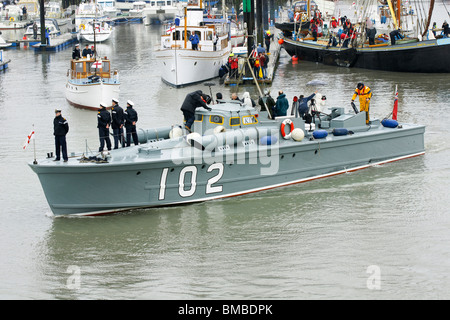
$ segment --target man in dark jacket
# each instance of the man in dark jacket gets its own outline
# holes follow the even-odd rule
[[[61,152],[62,150],[62,155],[65,163],[68,161],[67,148],[66,139],[66,135],[69,130],[68,121],[62,117],[60,109],[55,109],[55,116],[53,124],[54,124],[55,147],[55,153],[56,157],[53,161],[59,161]]]
[[[265,89],[264,92],[264,96],[259,98],[258,103],[260,105],[261,109],[261,111],[270,111],[271,115],[273,112],[273,108],[275,105],[276,104],[274,100],[270,95],[270,91],[267,89]]]
[[[181,110],[183,113],[185,121],[185,128],[191,133],[191,127],[195,119],[195,111],[197,107],[202,107],[210,111],[212,110],[207,104],[205,100],[202,98],[203,94],[201,90],[196,91],[188,94],[185,99],[181,107]]]
[[[72,59],[80,59],[81,57],[81,53],[79,48],[79,44],[76,44],[74,49],[73,50],[72,55]]]
[[[309,101],[316,95],[317,91],[316,90],[313,94],[305,98],[302,94],[301,96],[300,94],[298,111],[301,118],[304,118],[305,114],[307,114],[309,109],[308,104]]]
[[[100,143],[99,152],[102,152],[104,148],[105,142],[106,140],[107,149],[111,151],[111,141],[109,137],[110,131],[109,133],[109,129],[111,122],[111,116],[104,103],[100,103],[100,109],[97,116],[99,133]]]
[[[92,55],[92,53],[91,49],[90,49],[88,44],[87,43],[84,50],[83,48],[82,55],[83,57],[87,57],[88,55]]]
[[[138,138],[136,130],[136,124],[138,120],[138,115],[135,109],[133,109],[134,104],[131,100],[127,100],[127,107],[125,111],[124,112],[124,116],[126,132],[127,142],[126,140],[127,146],[127,147],[130,146],[131,142],[131,136],[133,139],[133,141],[135,145],[139,144]]]
[[[123,108],[120,107],[118,99],[114,98],[112,100],[112,107],[111,111],[112,117],[112,125],[114,140],[114,149],[118,149],[119,144],[119,140],[121,145],[123,148],[125,145],[123,130],[124,122],[124,113]]]

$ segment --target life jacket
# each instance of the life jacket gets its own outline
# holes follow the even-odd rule
[[[337,22],[334,18],[331,23],[332,27],[335,28],[337,27]]]
[[[255,67],[259,67],[260,66],[260,62],[259,59],[256,59],[254,65]]]
[[[362,99],[371,98],[372,94],[370,87],[364,86],[361,90],[357,88],[356,88],[352,99],[355,99],[357,95]]]

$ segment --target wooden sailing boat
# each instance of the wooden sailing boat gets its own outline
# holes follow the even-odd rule
[[[427,37],[431,18],[434,8],[435,1],[431,0],[428,10],[420,10],[419,12],[427,12],[426,16],[418,17],[418,24],[410,32],[415,34],[396,41],[394,45],[389,41],[382,44],[369,45],[365,40],[365,34],[366,26],[365,21],[357,25],[358,38],[353,43],[352,47],[346,48],[329,46],[326,42],[304,40],[300,42],[286,37],[283,46],[291,56],[295,55],[300,59],[323,63],[329,65],[348,67],[356,67],[368,69],[389,71],[429,73],[450,73],[450,67],[449,59],[450,53],[450,38],[441,38]],[[393,25],[392,30],[402,29],[404,8],[401,0],[395,1],[387,0]],[[368,17],[368,11],[361,13],[363,17]]]

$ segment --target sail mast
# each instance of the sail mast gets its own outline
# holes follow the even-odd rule
[[[399,25],[397,23],[396,15],[394,11],[393,5],[391,0],[387,0],[391,14],[392,18],[393,21],[396,29],[399,29]]]

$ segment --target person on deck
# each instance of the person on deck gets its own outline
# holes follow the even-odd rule
[[[124,117],[125,123],[124,123],[126,130],[126,143],[128,148],[131,144],[131,136],[133,139],[133,141],[135,145],[139,144],[138,138],[136,130],[136,124],[138,120],[138,115],[135,109],[133,108],[134,104],[131,100],[127,100],[127,107],[125,111],[124,112]]]
[[[311,32],[313,37],[313,41],[317,41],[318,29],[318,27],[315,21],[313,21],[311,25]]]
[[[54,161],[60,161],[61,151],[63,158],[64,162],[68,161],[67,147],[66,138],[66,134],[68,133],[69,129],[68,121],[62,117],[60,109],[55,109],[55,117],[53,122],[54,126],[55,146],[55,157]]]
[[[114,98],[112,100],[112,106],[111,110],[112,118],[112,125],[114,140],[114,149],[118,149],[119,144],[119,140],[122,147],[125,147],[125,142],[123,130],[124,122],[124,112],[122,107],[120,107],[118,99]]]
[[[363,84],[364,83],[358,83],[352,98],[351,102],[353,103],[357,96],[359,96],[360,108],[360,112],[365,111],[366,113],[366,124],[368,124],[370,120],[369,114],[369,110],[370,102],[372,95],[371,89]]]
[[[313,94],[305,98],[304,95],[300,95],[299,100],[299,104],[298,108],[299,116],[302,118],[306,117],[305,116],[308,112],[309,111],[308,102],[313,99],[317,92],[317,89]]]
[[[273,109],[276,104],[275,100],[270,96],[270,92],[269,89],[265,89],[264,92],[264,96],[259,98],[258,103],[260,105],[261,109],[260,111],[266,111],[270,110],[271,114],[273,114]]]
[[[397,39],[401,39],[405,38],[401,35],[400,30],[401,29],[396,29],[389,33],[389,34],[391,41],[391,45],[395,45]]]
[[[444,37],[449,37],[450,32],[450,28],[449,25],[445,19],[444,22],[442,26],[443,32]]]
[[[97,128],[99,129],[99,137],[100,143],[99,152],[102,152],[104,148],[106,141],[107,149],[111,151],[111,143],[110,136],[109,138],[110,133],[109,129],[111,124],[111,115],[107,109],[106,108],[106,104],[102,103],[100,103],[100,109],[98,112],[97,118],[98,122]]]
[[[234,53],[230,53],[228,60],[228,63],[230,67],[230,78],[238,78],[238,59],[239,58],[235,57]]]
[[[274,109],[274,113],[273,115],[274,117],[285,116],[287,115],[287,111],[289,107],[289,103],[285,95],[282,90],[279,91],[279,95],[277,98],[276,104]]]
[[[210,111],[212,110],[207,104],[203,98],[203,94],[201,90],[197,90],[186,95],[185,99],[181,107],[181,111],[183,112],[185,123],[185,129],[190,133],[192,125],[195,120],[195,112],[196,108],[201,107],[205,108],[206,110]]]
[[[90,49],[88,44],[86,44],[85,49],[83,49],[82,53],[82,57],[84,57],[84,58],[88,56],[88,55],[92,55],[92,53],[91,49]]]
[[[80,59],[81,57],[81,53],[79,48],[79,44],[76,44],[74,49],[73,50],[72,55],[72,59]]]
[[[199,38],[197,34],[195,33],[191,35],[190,34],[189,41],[191,41],[192,49],[193,50],[198,50]]]

